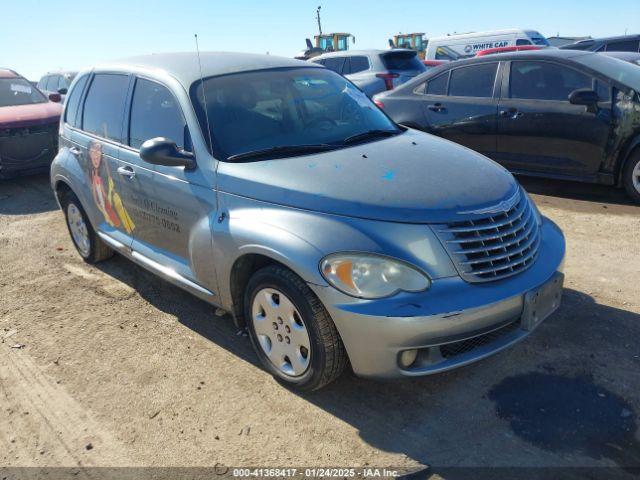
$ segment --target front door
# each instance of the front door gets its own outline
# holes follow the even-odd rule
[[[136,78],[129,115],[130,120],[126,146],[121,149],[120,155],[121,167],[131,171],[131,218],[135,226],[132,248],[134,252],[164,268],[166,272],[178,274],[182,283],[186,280],[211,292],[217,291],[212,251],[212,222],[216,219],[217,199],[214,190],[210,187],[211,179],[201,162],[195,170],[186,170],[182,167],[169,167],[148,164],[139,157],[139,149],[144,141],[158,137],[163,137],[173,140],[179,147],[188,151],[192,149],[188,128],[177,100],[166,86],[143,78]]]
[[[594,89],[594,78],[580,71],[554,62],[524,60],[511,62],[508,88],[504,88],[499,105],[497,148],[496,160],[515,171],[548,173],[554,175],[585,176],[597,174],[604,157],[611,126],[610,113],[610,99],[606,99],[596,108],[570,104],[568,97],[576,89]]]
[[[465,146],[488,156],[493,156],[496,148],[496,133],[497,93],[496,78],[498,62],[490,62],[453,69],[427,82],[423,99],[423,111],[426,118],[429,132]]]

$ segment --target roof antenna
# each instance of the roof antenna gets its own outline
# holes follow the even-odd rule
[[[209,120],[208,109],[208,105],[204,85],[204,81],[202,71],[200,55],[198,39],[198,35],[194,33],[199,69],[200,79],[202,90],[204,106],[206,126],[207,126],[208,139],[210,152],[213,154],[213,149],[211,131],[211,126]]]

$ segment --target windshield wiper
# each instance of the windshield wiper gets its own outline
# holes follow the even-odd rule
[[[343,140],[343,144],[348,144],[355,143],[359,141],[364,140],[371,138],[392,136],[401,133],[402,130],[392,130],[376,129],[371,130],[367,131],[361,133],[350,136]]]
[[[327,144],[308,144],[306,145],[287,145],[264,148],[232,155],[227,158],[228,161],[232,161],[263,158],[275,156],[275,157],[309,153],[320,152],[339,148],[339,146]]]

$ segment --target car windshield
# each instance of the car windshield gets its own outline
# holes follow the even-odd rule
[[[381,138],[401,131],[386,115],[381,112],[363,92],[341,76],[324,68],[303,67],[253,71],[207,78],[191,85],[191,97],[203,131],[207,131],[206,126],[209,121],[214,154],[217,158],[232,161],[246,153],[277,149],[280,156],[301,154],[304,147],[330,149],[353,144],[353,138],[363,142]],[[204,113],[205,97],[207,106],[208,120]]]
[[[7,106],[13,106],[43,103],[47,101],[43,94],[23,78],[0,78],[0,107]]]
[[[631,88],[640,94],[640,70],[637,66],[623,60],[597,53],[581,55],[572,58],[577,62],[582,64],[615,80]]]

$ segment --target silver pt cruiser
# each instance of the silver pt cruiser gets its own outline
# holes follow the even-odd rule
[[[504,349],[525,337],[559,306],[562,290],[565,241],[558,227],[542,215],[509,172],[487,158],[442,139],[396,125],[359,90],[341,76],[315,64],[270,56],[222,53],[195,54],[185,53],[134,58],[81,72],[71,86],[60,128],[60,150],[51,167],[51,182],[77,250],[84,260],[93,264],[118,253],[211,304],[231,312],[238,326],[247,328],[256,353],[267,370],[285,384],[308,390],[318,389],[338,377],[348,361],[357,375],[384,378],[427,375],[467,364]]]

